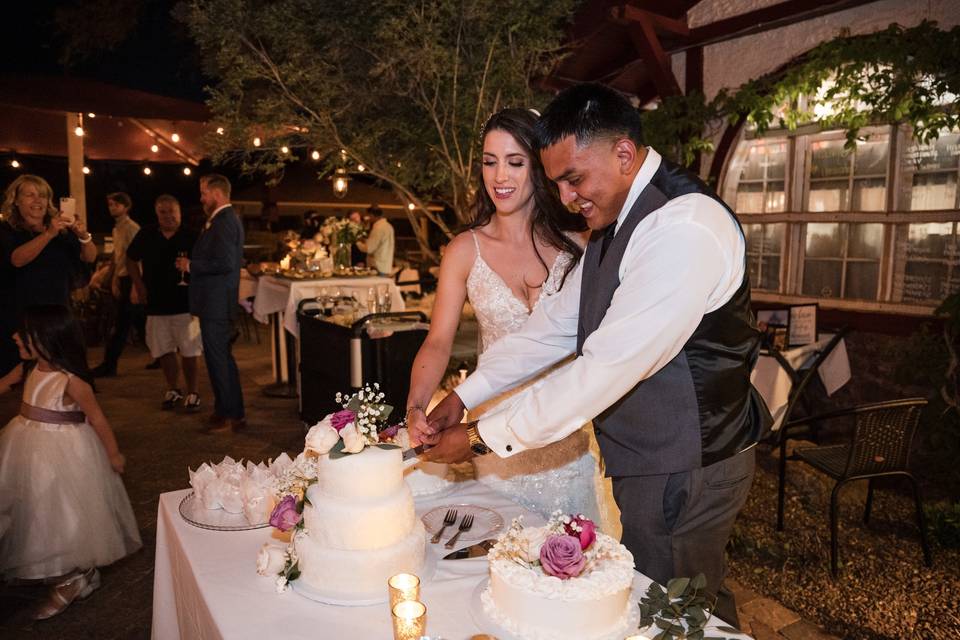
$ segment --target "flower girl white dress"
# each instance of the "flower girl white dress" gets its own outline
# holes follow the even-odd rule
[[[547,518],[555,509],[574,514],[582,514],[599,523],[598,489],[600,481],[597,460],[590,451],[590,436],[584,428],[561,440],[539,449],[526,450],[508,458],[501,458],[494,454],[473,459],[478,481]],[[476,247],[476,257],[466,282],[467,296],[475,311],[480,331],[481,353],[502,337],[521,328],[531,314],[525,304],[517,298],[505,282],[483,259],[475,233],[471,231]],[[541,296],[556,294],[571,256],[560,252],[541,290]],[[470,419],[476,419],[517,391],[490,400],[470,412]]]
[[[36,421],[18,414],[0,432],[0,574],[7,578],[36,579],[63,575],[75,570],[107,565],[139,549],[142,545],[130,502],[120,476],[111,468],[107,454],[93,428],[85,422],[62,424]],[[65,394],[69,374],[58,371],[41,371],[34,367],[27,376],[23,392],[23,403],[55,412],[80,412],[80,407]]]

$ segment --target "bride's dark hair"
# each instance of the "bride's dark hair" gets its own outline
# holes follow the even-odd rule
[[[566,235],[567,231],[579,232],[587,228],[582,217],[567,210],[560,200],[557,187],[547,178],[538,154],[534,146],[536,124],[539,116],[527,109],[509,108],[493,114],[487,121],[482,129],[481,145],[491,131],[500,130],[510,134],[529,157],[529,174],[533,190],[534,204],[530,227],[531,239],[537,258],[549,274],[550,269],[537,248],[536,237],[559,250],[571,254],[573,259],[568,264],[560,284],[561,288],[567,276],[581,258],[583,252],[580,246]],[[487,225],[495,214],[496,208],[487,191],[483,181],[482,162],[478,163],[476,196],[472,206],[473,220],[467,227],[473,229]]]

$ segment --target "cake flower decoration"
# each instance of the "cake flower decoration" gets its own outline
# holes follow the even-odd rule
[[[586,560],[581,549],[580,542],[577,538],[569,535],[561,535],[555,534],[547,537],[540,550],[540,563],[545,573],[563,580],[579,576],[583,571],[586,565]]]
[[[270,525],[283,532],[287,531],[299,524],[302,518],[301,508],[298,508],[297,499],[294,495],[286,495],[276,506],[270,516]]]
[[[396,436],[399,425],[390,426],[388,422],[393,407],[384,402],[385,395],[380,389],[378,382],[371,385],[367,385],[351,395],[340,393],[336,393],[336,400],[344,409],[326,416],[312,427],[307,434],[305,445],[306,450],[319,455],[329,455],[333,458],[361,452],[365,446],[377,446],[383,448],[393,448],[398,445],[386,442]]]
[[[594,522],[581,514],[571,517],[568,522],[564,523],[565,533],[578,539],[580,543],[581,550],[585,551],[593,544],[596,539],[596,526]]]

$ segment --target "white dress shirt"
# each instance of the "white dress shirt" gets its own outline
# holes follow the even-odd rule
[[[745,241],[733,217],[717,201],[694,192],[671,200],[637,224],[619,267],[620,284],[599,327],[585,341],[581,356],[516,395],[501,411],[482,417],[477,428],[486,445],[503,458],[562,439],[612,405],[642,380],[652,376],[677,355],[706,314],[723,306],[741,286],[744,273]],[[582,267],[582,259],[559,292],[541,300],[523,327],[495,343],[480,358],[478,369],[455,390],[468,410],[543,371],[576,350]],[[648,147],[648,154],[635,178],[616,223],[618,230],[641,192],[647,186],[661,163],[660,155]]]
[[[215,217],[222,211],[227,208],[232,206],[232,203],[228,202],[214,210],[214,211],[205,222],[204,229],[207,230],[210,228]]]

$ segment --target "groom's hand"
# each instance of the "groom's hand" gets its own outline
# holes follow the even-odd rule
[[[424,453],[423,458],[432,462],[449,463],[461,463],[471,459],[476,456],[471,449],[467,435],[467,424],[456,424],[445,429],[439,435],[439,442]]]
[[[451,392],[427,415],[427,423],[424,433],[427,436],[433,436],[446,429],[460,423],[464,415],[465,407],[459,396],[455,392]]]

